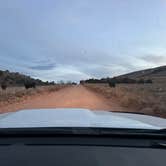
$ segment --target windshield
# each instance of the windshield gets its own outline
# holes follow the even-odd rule
[[[153,1],[139,0],[132,1],[130,0],[64,0],[58,1],[46,0],[1,0],[0,3],[0,128],[10,128],[15,126],[16,128],[33,127],[99,127],[116,128],[149,129],[159,129],[166,128],[166,33],[166,2],[162,0]]]

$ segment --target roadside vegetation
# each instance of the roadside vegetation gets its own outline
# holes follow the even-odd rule
[[[5,90],[0,88],[0,106],[7,104],[11,104],[13,103],[20,102],[25,99],[32,96],[37,95],[42,95],[44,93],[49,93],[57,91],[63,88],[68,86],[68,84],[55,84],[57,85],[41,86],[37,86],[34,88],[35,87],[29,88],[28,89],[23,86],[21,87],[9,87],[6,89]]]
[[[17,72],[11,72],[7,70],[5,71],[0,70],[0,106],[7,104],[6,105],[13,103],[21,101],[29,97],[36,95],[41,95],[42,93],[53,92],[65,87],[71,84],[74,85],[76,84],[72,82],[64,83],[62,80],[60,83],[56,84],[56,83],[52,81],[52,82],[45,81],[45,82],[41,80],[32,78],[28,76],[21,74]]]
[[[115,77],[111,78],[107,77],[108,78],[94,79],[83,80],[79,82],[89,88],[102,94],[108,98],[110,98],[114,99],[118,102],[120,106],[127,108],[129,111],[139,113],[151,115],[165,117],[166,119],[166,66],[162,66],[154,68],[148,69],[133,72]]]
[[[158,116],[166,118],[166,88],[165,83],[144,84],[115,84],[110,84],[110,82],[108,83],[88,83],[84,84],[84,86],[101,94],[102,94],[109,99],[113,99],[117,101],[121,106],[127,108],[131,111],[133,112],[151,115]]]

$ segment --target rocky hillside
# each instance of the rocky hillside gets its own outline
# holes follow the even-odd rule
[[[153,81],[160,82],[166,81],[166,66],[162,66],[154,68],[143,70],[142,70],[130,73],[119,76],[117,77],[119,78],[123,78],[125,77],[133,79],[152,79]]]
[[[112,80],[116,83],[153,83],[166,83],[166,66],[161,66],[159,67],[148,69],[137,71],[130,73],[118,76],[112,78],[108,77],[106,78],[96,79],[92,78],[87,80],[81,80],[80,83],[107,83],[111,80]]]
[[[38,79],[30,78],[32,77],[21,74],[17,72],[11,72],[7,70],[5,71],[0,70],[0,84],[4,83],[8,85],[6,86],[23,86],[25,81],[31,82],[35,82],[36,85],[46,85],[51,83],[48,82],[44,82]]]

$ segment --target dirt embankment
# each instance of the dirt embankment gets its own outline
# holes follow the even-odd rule
[[[98,93],[90,90],[84,87],[84,86],[79,85],[77,86],[73,86],[67,87],[57,91],[47,93],[43,93],[40,95],[31,96],[31,97],[21,101],[10,104],[4,104],[6,105],[0,107],[0,112],[7,112],[16,111],[21,109],[25,109],[44,108],[85,108],[95,110],[106,110],[119,111],[123,111],[123,109],[114,101],[109,100],[104,97]]]

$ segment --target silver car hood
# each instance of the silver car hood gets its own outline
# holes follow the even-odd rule
[[[32,109],[30,110],[22,110],[15,112],[10,113],[0,114],[0,128],[23,128],[46,127],[93,127],[116,128],[129,128],[134,129],[132,128],[139,129],[159,129],[166,128],[166,119],[155,117],[144,115],[133,114],[125,113],[121,113],[102,111],[93,111],[86,109]]]

